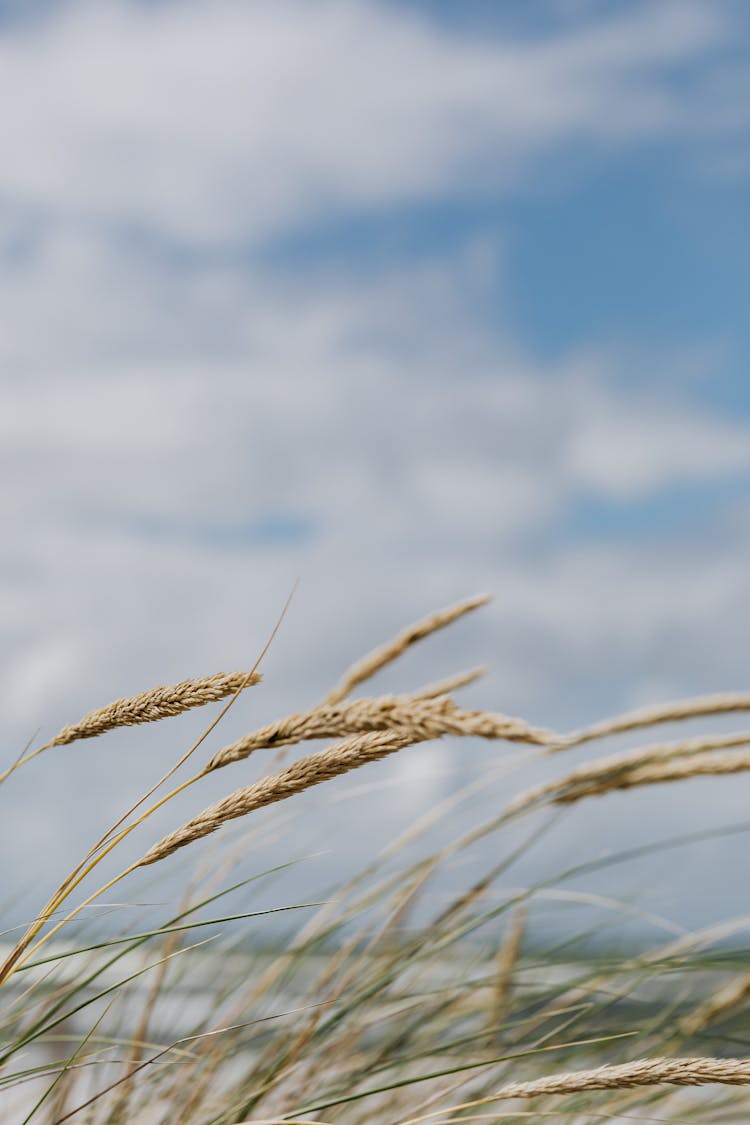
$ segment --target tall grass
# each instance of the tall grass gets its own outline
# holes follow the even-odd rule
[[[160,720],[207,703],[229,699],[201,737],[153,787],[111,824],[7,948],[0,977],[0,1120],[117,1123],[381,1122],[405,1125],[467,1121],[746,1121],[750,1116],[750,1061],[743,1024],[750,987],[744,951],[727,946],[733,928],[680,936],[655,948],[607,951],[592,929],[544,940],[529,921],[534,906],[585,869],[620,862],[618,854],[577,866],[520,891],[505,884],[509,870],[526,848],[543,836],[554,810],[620,790],[750,770],[750,733],[741,731],[644,744],[561,772],[556,779],[517,794],[458,838],[452,828],[456,798],[413,825],[324,902],[257,907],[257,893],[280,877],[279,867],[237,880],[231,872],[253,852],[253,814],[336,778],[433,739],[477,737],[554,760],[577,746],[670,723],[750,711],[750,693],[682,701],[632,713],[571,733],[554,732],[500,712],[462,708],[453,695],[482,674],[473,670],[405,694],[352,698],[352,694],[404,651],[487,602],[480,596],[433,614],[355,664],[316,707],[286,716],[222,747],[178,784],[168,782],[196,753],[241,692],[260,685],[259,668],[198,679],[119,700],[70,724],[51,742],[27,753],[0,775],[6,785],[44,751],[74,754],[74,743],[120,726]],[[173,855],[245,817],[249,838],[221,840],[170,916],[122,934],[99,930],[91,910],[107,892],[148,867],[157,876]],[[134,831],[147,838],[153,814],[224,767],[272,750],[274,767],[176,826],[81,899],[78,889],[120,854]],[[436,905],[428,889],[480,843],[493,865]],[[265,914],[298,922],[268,949],[247,938],[248,926]],[[441,840],[431,854],[414,856],[410,844],[426,833]],[[314,740],[331,741],[284,764],[290,749]],[[609,912],[628,909],[602,900]]]

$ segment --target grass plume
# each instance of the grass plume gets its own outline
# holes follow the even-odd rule
[[[408,649],[488,602],[482,595],[429,615],[352,666],[319,704],[268,723],[217,750],[190,776],[148,803],[176,765],[105,832],[9,949],[0,973],[0,1109],[20,1090],[33,1090],[25,1120],[76,1120],[105,1125],[152,1119],[198,1125],[308,1121],[324,1125],[395,1125],[500,1118],[499,1102],[534,1099],[533,1114],[585,1121],[645,1111],[665,1121],[740,1122],[748,1120],[750,1069],[744,1025],[750,994],[749,954],[726,943],[741,924],[670,938],[660,946],[617,955],[574,955],[578,943],[600,938],[598,928],[541,942],[534,911],[550,901],[583,902],[606,918],[632,917],[633,909],[600,894],[565,891],[565,882],[659,847],[650,845],[576,864],[521,890],[504,885],[509,871],[530,846],[540,847],[553,820],[540,821],[537,814],[613,792],[750,770],[750,732],[739,730],[639,745],[589,761],[508,799],[506,778],[492,817],[457,838],[452,811],[478,791],[481,777],[407,830],[319,907],[309,902],[259,908],[251,899],[261,881],[272,886],[278,867],[217,890],[212,879],[251,859],[259,837],[252,814],[430,740],[477,738],[524,748],[516,759],[545,759],[581,745],[666,724],[750,712],[750,693],[710,696],[642,709],[565,734],[495,710],[461,707],[452,695],[484,672],[462,672],[414,691],[354,699],[352,693]],[[61,944],[86,909],[142,868],[158,873],[161,860],[245,817],[253,844],[226,857],[221,843],[175,916],[127,933]],[[142,855],[76,904],[72,894],[133,832],[147,833],[155,812],[230,763],[252,772],[256,751],[329,743],[235,789],[146,847]],[[261,678],[253,671],[220,674],[118,700],[60,731],[50,747],[164,718],[238,693]],[[304,910],[309,921],[270,951],[247,943],[243,926]],[[210,1002],[179,1035],[164,1035],[182,988],[193,994],[203,980]],[[455,890],[446,891],[440,878],[474,856],[481,840],[493,863]],[[409,851],[427,831],[449,833],[436,852],[423,856]],[[524,842],[505,833],[530,814],[537,816]],[[711,1085],[711,1101],[686,1102],[686,1089]],[[721,974],[709,991],[674,984]],[[177,762],[184,765],[221,719],[221,714]],[[228,894],[251,897],[217,912],[214,904]],[[333,833],[332,848],[346,849],[346,835]]]
[[[64,727],[49,743],[49,747],[66,745],[81,739],[96,737],[116,728],[154,722],[181,714],[188,710],[221,700],[245,688],[259,683],[262,677],[256,672],[236,672],[232,673],[219,673],[203,678],[185,680],[173,685],[154,688],[132,697],[120,699],[100,709],[89,712],[78,722]]]

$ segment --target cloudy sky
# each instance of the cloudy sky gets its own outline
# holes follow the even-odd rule
[[[256,694],[244,701],[238,729],[314,701],[352,658],[428,610],[482,589],[495,593],[494,607],[416,655],[381,686],[402,688],[483,661],[494,671],[467,699],[563,728],[663,697],[746,687],[750,610],[750,322],[747,317],[750,160],[750,13],[743,2],[539,0],[534,4],[472,0],[274,0],[27,0],[0,3],[0,162],[0,658],[4,683],[0,743],[7,762],[38,729],[45,735],[92,707],[158,683],[251,664],[296,578],[301,582]],[[61,752],[13,779],[5,790],[0,841],[28,874],[42,845],[68,860],[186,745],[195,726]],[[738,781],[685,787],[640,800],[645,837],[741,819],[749,789]],[[455,750],[427,748],[381,769],[401,824],[444,785]],[[633,838],[608,825],[626,815],[615,797],[568,829],[567,848],[597,829],[603,849]],[[696,900],[695,886],[668,869],[675,913]],[[697,913],[733,906],[714,887]],[[731,864],[737,841],[713,853]]]

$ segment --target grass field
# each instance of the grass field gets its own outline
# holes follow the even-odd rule
[[[97,840],[24,929],[4,934],[0,970],[0,1120],[7,1121],[228,1125],[244,1122],[439,1123],[477,1121],[745,1122],[750,1118],[750,1061],[745,1007],[750,995],[750,956],[740,942],[742,921],[641,946],[605,939],[595,925],[546,933],[532,921],[551,881],[519,889],[507,876],[520,851],[539,840],[556,811],[611,793],[709,775],[730,775],[750,769],[750,731],[727,731],[726,720],[750,711],[750,693],[698,698],[635,712],[574,732],[549,731],[500,713],[461,707],[459,691],[483,673],[460,671],[444,681],[399,695],[362,696],[362,686],[411,647],[486,603],[481,596],[431,615],[354,665],[315,708],[286,716],[202,758],[204,741],[243,690],[262,691],[262,653],[254,669],[154,689],[93,711],[11,765],[0,778],[8,783],[17,769],[44,770],[43,752],[75,753],[74,742],[224,701],[200,740]],[[243,865],[253,848],[253,814],[342,776],[423,742],[445,738],[481,738],[548,759],[555,767],[550,780],[498,802],[494,815],[457,836],[453,809],[472,794],[458,794],[405,831],[322,903],[263,905],[281,869],[248,873]],[[93,908],[114,890],[126,902],[128,881],[148,869],[157,881],[165,861],[186,871],[184,893],[170,912],[129,930],[102,924]],[[150,843],[149,818],[206,776],[257,754],[265,764],[257,777]],[[479,849],[486,869],[449,894],[431,895],[444,870]],[[633,745],[617,753],[598,753],[572,768],[566,752],[626,734]],[[190,847],[236,821],[244,835],[220,834],[196,873]],[[107,866],[130,846],[135,831],[148,842],[140,856],[111,875]],[[274,915],[276,938],[264,947],[253,937],[255,920]],[[686,737],[663,742],[652,732],[666,723],[686,723]],[[415,858],[413,842],[438,832],[440,846]],[[691,736],[689,722],[714,718],[721,731]],[[555,886],[580,873],[583,865],[555,874]],[[588,863],[603,868],[624,858],[615,854]],[[634,825],[632,851],[646,854]],[[291,833],[288,863],[298,862]]]

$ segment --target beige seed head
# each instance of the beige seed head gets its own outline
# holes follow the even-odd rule
[[[324,704],[307,712],[291,715],[268,725],[219,750],[207,765],[207,772],[246,758],[259,749],[292,744],[308,740],[335,737],[377,730],[392,730],[416,741],[448,735],[472,735],[484,738],[528,742],[539,746],[558,742],[558,735],[531,727],[522,720],[499,714],[461,709],[447,696],[430,697],[418,692],[416,695],[385,696],[335,704]]]
[[[491,601],[490,595],[478,595],[434,613],[405,629],[389,642],[373,651],[351,667],[337,686],[327,695],[325,702],[329,704],[336,703],[349,696],[354,689],[401,655],[411,646],[436,631],[447,626],[467,614]]]
[[[95,737],[111,729],[156,721],[179,714],[187,710],[220,700],[260,681],[261,677],[258,673],[235,672],[231,673],[219,673],[200,679],[186,680],[174,685],[154,688],[132,697],[120,699],[100,709],[90,712],[75,724],[65,726],[48,745],[52,746],[65,745],[81,739]]]
[[[136,866],[145,866],[162,860],[180,848],[215,831],[228,821],[243,816],[262,807],[284,800],[325,781],[400,750],[415,740],[392,732],[373,732],[355,736],[304,758],[276,773],[238,790],[203,811],[179,829],[165,837],[151,848]]]

